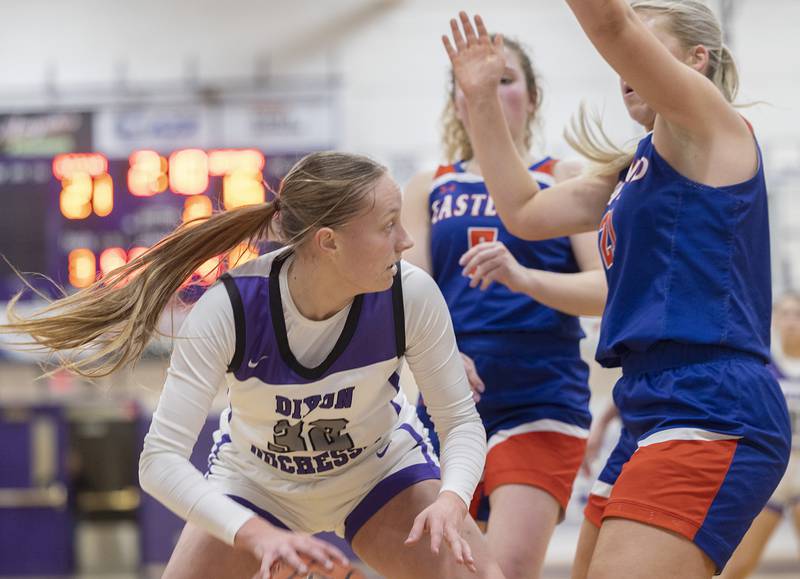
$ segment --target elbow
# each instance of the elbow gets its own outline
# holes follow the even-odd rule
[[[510,210],[508,208],[502,209],[498,207],[497,214],[507,231],[516,237],[528,240],[540,238],[535,235],[537,227],[536,223],[532,223],[530,219],[524,218],[522,211],[518,209]]]
[[[138,470],[139,485],[141,489],[151,495],[155,496],[162,477],[166,473],[170,471],[171,464],[165,464],[165,461],[170,463],[169,453],[156,447],[146,438],[142,452],[139,457]]]
[[[547,234],[549,233],[544,227],[526,220],[512,217],[509,221],[504,219],[503,222],[508,232],[518,238],[529,241],[538,241],[548,239],[555,236]]]
[[[523,239],[529,239],[530,228],[526,226],[520,220],[512,218],[510,219],[503,219],[503,223],[508,231],[510,233],[516,237]]]
[[[139,458],[138,471],[139,485],[141,489],[151,495],[154,484],[151,474],[153,471],[153,456],[151,451],[150,453],[146,447],[145,448]]]

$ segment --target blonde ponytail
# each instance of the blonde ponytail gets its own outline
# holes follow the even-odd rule
[[[629,166],[633,159],[635,152],[635,144],[628,148],[623,148],[614,143],[604,130],[600,116],[596,113],[590,113],[585,102],[580,107],[578,113],[571,118],[569,126],[564,130],[564,138],[571,147],[592,162],[587,172],[590,174],[606,176],[615,175]]]
[[[140,256],[84,289],[51,303],[27,319],[20,317],[14,309],[22,293],[16,295],[7,306],[8,325],[0,326],[0,331],[28,333],[36,344],[54,351],[73,350],[76,355],[69,358],[61,357],[61,365],[74,373],[91,378],[103,377],[138,359],[155,332],[162,312],[175,293],[203,263],[214,257],[227,254],[245,240],[251,245],[266,237],[275,211],[274,203],[243,207],[216,214],[202,222],[183,225]]]
[[[740,83],[738,68],[731,52],[727,45],[723,44],[720,49],[719,62],[712,79],[714,83],[722,92],[728,101],[732,103],[736,100],[738,93]]]
[[[10,301],[7,312],[9,323],[0,327],[0,332],[29,334],[34,343],[58,353],[64,350],[75,350],[76,355],[69,359],[61,358],[61,366],[75,373],[89,378],[105,376],[138,359],[157,327],[162,312],[179,288],[209,259],[227,254],[244,242],[253,247],[276,230],[288,245],[299,246],[319,228],[342,226],[365,210],[375,184],[387,171],[386,167],[367,157],[339,152],[319,152],[308,155],[296,163],[283,179],[278,196],[274,202],[239,208],[217,214],[201,222],[192,222],[180,227],[139,257],[81,291],[53,302],[28,318],[20,317],[15,310],[20,294]],[[271,228],[277,212],[281,227]]]

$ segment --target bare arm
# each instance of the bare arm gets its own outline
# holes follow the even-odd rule
[[[519,263],[501,241],[477,244],[463,255],[459,263],[464,267],[464,274],[471,278],[470,286],[485,289],[493,282],[502,283],[512,291],[526,294],[544,305],[568,314],[579,316],[585,315],[598,316],[602,314],[607,293],[607,286],[604,272],[598,268],[590,269],[576,273],[565,273],[526,268]],[[576,258],[582,267],[591,259],[587,257],[589,251],[597,252],[593,242],[594,234],[581,234],[579,244],[580,250],[576,252]]]
[[[607,406],[600,415],[593,420],[581,469],[586,475],[590,475],[592,471],[592,467],[602,447],[609,425],[619,414],[618,410],[612,400]]]
[[[670,51],[654,33],[664,34],[652,19],[648,22],[643,21],[624,0],[566,0],[583,29],[600,54],[659,116],[656,122],[654,141],[660,153],[684,175],[700,182],[717,186],[740,182],[752,176],[757,165],[757,155],[750,131],[739,115],[715,85],[701,72],[709,55],[703,46],[687,50],[676,43]]]
[[[434,171],[425,171],[417,174],[409,181],[404,190],[401,221],[414,240],[414,246],[405,253],[404,258],[428,273],[432,273],[430,246],[430,213],[428,198],[434,175]]]
[[[597,270],[575,273],[560,273],[541,270],[527,270],[525,278],[518,290],[529,295],[541,303],[549,307],[573,316],[601,316],[605,305],[605,298],[607,290],[605,277],[602,271]]]
[[[502,283],[513,291],[526,294],[542,304],[568,314],[580,316],[586,315],[599,316],[604,310],[607,292],[607,284],[601,265],[597,248],[597,234],[592,232],[573,235],[570,239],[573,253],[581,271],[577,273],[564,273],[526,268],[522,266],[501,242],[479,244],[465,253],[461,260],[464,270],[472,279],[471,285],[475,287],[480,283],[483,290],[493,281]],[[560,162],[555,166],[554,177],[558,183],[581,171],[580,163]]]
[[[505,66],[505,57],[501,38],[490,40],[482,21],[476,16],[477,36],[465,13],[461,13],[462,34],[455,20],[451,21],[455,49],[446,36],[445,45],[452,63],[456,78],[467,99],[475,155],[492,196],[499,215],[511,233],[525,239],[543,239],[596,230],[616,181],[615,177],[582,177],[568,180],[553,187],[542,191],[531,178],[515,147],[504,118],[496,89]]]

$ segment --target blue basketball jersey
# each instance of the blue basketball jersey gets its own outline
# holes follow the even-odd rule
[[[719,346],[751,353],[768,361],[771,311],[770,247],[766,185],[760,150],[758,173],[748,181],[732,186],[712,187],[694,182],[681,175],[660,156],[653,145],[651,133],[640,141],[633,161],[612,195],[600,226],[599,247],[608,282],[608,297],[601,328],[597,359],[605,367],[619,366],[626,353],[645,351],[658,342]]]
[[[486,241],[501,241],[523,267],[566,273],[579,272],[569,239],[564,237],[542,241],[525,241],[509,233],[499,218],[482,177],[466,172],[461,161],[452,165],[438,167],[429,197],[431,232],[430,242],[433,276],[447,301],[457,335],[518,332],[545,333],[552,337],[578,341],[584,335],[576,317],[561,313],[538,302],[526,295],[513,292],[501,283],[492,283],[486,291],[469,287],[469,279],[462,274],[463,267],[458,263],[462,255],[476,244]],[[532,177],[544,188],[554,184],[553,169],[557,162],[549,157],[529,167]]]

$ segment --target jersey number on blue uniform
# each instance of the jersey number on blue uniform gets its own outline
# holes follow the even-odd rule
[[[489,242],[493,242],[497,240],[499,231],[498,228],[488,227],[468,227],[468,248],[471,248],[480,243]]]
[[[600,238],[599,242],[601,258],[606,269],[610,269],[613,265],[616,242],[616,235],[613,224],[613,210],[606,213],[601,222],[600,227]]]

